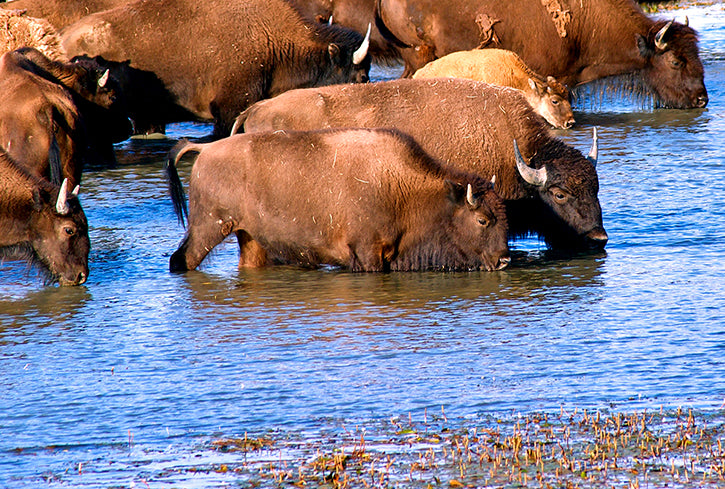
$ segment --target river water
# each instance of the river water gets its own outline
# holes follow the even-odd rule
[[[600,129],[600,200],[610,241],[604,253],[584,256],[555,256],[534,239],[512,243],[513,265],[503,272],[354,274],[331,269],[305,270],[287,267],[237,272],[235,242],[227,242],[197,271],[181,275],[168,273],[168,260],[184,233],[175,218],[162,173],[162,159],[171,142],[133,141],[118,144],[119,167],[85,172],[81,197],[91,228],[90,278],[83,287],[45,287],[40,277],[20,262],[0,264],[0,487],[97,487],[194,486],[194,480],[172,475],[170,468],[198,462],[199,447],[214,437],[278,431],[316,435],[331,427],[443,409],[452,421],[494,413],[549,411],[563,408],[632,409],[686,406],[706,411],[720,409],[725,399],[725,35],[725,7],[718,3],[660,15],[688,15],[691,27],[698,29],[710,103],[706,110],[649,110],[622,101],[576,112],[579,124],[559,137],[588,152],[592,124]],[[169,127],[171,138],[204,136],[211,131],[210,124],[180,124]],[[217,485],[235,484],[232,475]]]

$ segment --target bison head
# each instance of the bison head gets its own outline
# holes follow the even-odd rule
[[[328,45],[328,51],[330,62],[329,72],[325,75],[326,84],[349,83],[364,83],[369,81],[369,72],[371,64],[371,58],[368,53],[370,38],[371,28],[370,24],[362,41],[355,43],[350,41],[360,37],[359,33],[333,25],[320,25],[319,30],[326,31],[326,35],[333,40]]]
[[[481,260],[485,269],[489,271],[504,269],[510,262],[508,243],[508,225],[503,200],[494,192],[495,175],[491,183],[480,181],[463,185],[449,181],[451,198],[458,209],[455,213],[453,228],[451,234],[460,252]]]
[[[598,158],[597,137],[595,129],[594,140],[589,156],[585,158],[581,153],[560,143],[558,154],[545,155],[546,163],[537,169],[530,167],[522,156],[515,140],[514,147],[517,170],[526,183],[535,187],[543,206],[538,231],[550,245],[560,248],[577,249],[582,248],[603,249],[609,239],[603,227],[601,207],[598,198],[599,183],[595,167]]]
[[[546,121],[554,127],[564,129],[569,129],[576,123],[573,114],[571,106],[571,94],[569,90],[552,76],[547,76],[546,84],[540,83],[529,77],[528,82],[534,97],[527,96],[527,100],[537,113],[543,116]]]
[[[704,82],[704,70],[698,54],[697,36],[694,30],[687,25],[674,22],[659,21],[654,23],[646,37],[639,34],[635,35],[640,56],[644,59],[645,65],[642,73],[645,82],[655,95],[657,104],[667,107],[684,109],[705,107],[709,101]]]
[[[87,221],[77,197],[78,187],[72,192],[68,192],[68,181],[64,180],[57,192],[50,193],[41,188],[34,191],[34,211],[31,218],[30,227],[31,231],[30,242],[37,259],[53,278],[63,285],[79,285],[85,282],[88,276],[88,257],[90,246]]]

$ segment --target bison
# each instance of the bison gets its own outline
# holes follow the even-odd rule
[[[242,113],[235,123],[233,133],[242,129],[246,132],[313,129],[336,127],[393,127],[412,136],[426,152],[446,163],[487,178],[497,175],[497,193],[505,199],[511,237],[518,237],[535,233],[555,249],[602,249],[607,241],[598,196],[599,183],[595,167],[596,151],[588,159],[577,150],[550,135],[548,127],[517,90],[464,79],[443,78],[414,80],[404,79],[369,84],[313,88],[291,91],[272,99],[259,102]],[[516,164],[514,140],[527,160],[524,166]]]
[[[46,19],[54,28],[60,31],[70,24],[79,20],[87,15],[128,3],[130,0],[14,0],[4,3],[0,3],[0,9],[11,9],[24,11],[33,17]]]
[[[84,283],[88,277],[88,256],[90,248],[87,220],[77,197],[78,187],[69,193],[68,180],[64,180],[61,186],[54,185],[29,173],[14,161],[4,150],[0,149],[0,257],[18,258],[23,257],[38,265],[47,273],[50,280],[57,281],[62,285],[78,285]]]
[[[376,129],[340,130],[239,135],[203,145],[183,143],[170,153],[167,169],[176,208],[183,221],[183,195],[175,164],[184,154],[193,151],[200,153],[193,167],[189,187],[189,227],[181,244],[170,260],[171,271],[183,271],[196,268],[210,251],[232,232],[236,234],[240,249],[240,267],[280,263],[314,267],[324,263],[356,271],[469,270],[474,269],[501,270],[509,263],[505,210],[490,182],[473,175],[447,169],[424,153],[411,138],[392,130]]]
[[[66,177],[73,187],[80,183],[82,170],[88,158],[93,154],[103,153],[108,162],[115,162],[112,143],[128,138],[130,126],[127,118],[113,109],[114,91],[106,87],[108,74],[76,65],[51,60],[35,49],[23,48],[0,56],[0,143],[15,160],[27,166],[30,172],[58,184]]]
[[[126,5],[90,15],[67,27],[63,33],[63,45],[70,57],[82,55],[102,57],[109,61],[122,62],[130,60],[130,66],[140,71],[154,74],[164,85],[175,105],[198,120],[214,121],[214,136],[227,135],[237,114],[252,103],[294,88],[349,82],[363,82],[368,80],[370,57],[367,53],[369,39],[349,29],[304,21],[295,8],[284,0],[258,0],[239,2],[220,0],[201,2],[194,0],[138,0]],[[157,106],[146,106],[146,112],[158,111]],[[146,88],[139,82],[133,91],[142,91]]]
[[[511,0],[503,2],[499,0],[377,0],[376,22],[380,31],[399,46],[406,65],[405,76],[410,76],[427,62],[452,52],[484,47],[495,47],[515,51],[532,70],[556,77],[561,82],[570,87],[617,75],[627,75],[641,81],[658,106],[677,108],[704,108],[708,102],[703,66],[699,58],[696,32],[686,24],[648,18],[634,0],[539,0]]]
[[[516,54],[509,50],[493,49],[462,51],[449,54],[427,64],[417,71],[412,78],[429,78],[444,77],[467,78],[497,85],[508,86],[522,91],[527,101],[535,111],[554,127],[565,129],[571,128],[575,122],[571,106],[571,95],[568,89],[551,76],[545,78],[531,71]]]

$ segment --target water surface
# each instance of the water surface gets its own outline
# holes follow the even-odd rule
[[[91,275],[85,286],[70,288],[48,287],[22,263],[6,262],[0,266],[0,487],[33,487],[43,484],[73,487],[143,487],[141,480],[187,487],[195,484],[169,468],[200,461],[198,448],[214,437],[278,431],[315,435],[337,426],[444,409],[450,420],[507,412],[551,411],[562,408],[634,409],[684,406],[716,411],[725,400],[725,206],[725,11],[721,4],[678,11],[699,31],[710,104],[706,110],[649,110],[622,103],[576,113],[579,124],[559,137],[588,152],[592,124],[600,129],[600,197],[610,242],[602,254],[558,257],[533,238],[512,244],[515,262],[503,272],[354,274],[331,269],[305,271],[292,267],[237,272],[235,242],[227,242],[197,271],[181,275],[168,273],[168,260],[183,235],[166,192],[161,161],[172,142],[130,141],[118,145],[119,167],[112,169],[91,169],[84,174],[81,196],[91,227]],[[208,135],[211,125],[178,123],[168,130],[172,139]]]

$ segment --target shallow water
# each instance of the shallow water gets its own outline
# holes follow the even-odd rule
[[[142,480],[185,487],[195,485],[186,475],[173,475],[172,467],[207,461],[197,450],[211,438],[277,430],[309,433],[310,438],[331,427],[444,408],[449,420],[491,413],[545,411],[563,407],[632,409],[686,406],[709,411],[721,407],[725,394],[725,184],[725,7],[718,4],[679,11],[700,34],[710,104],[704,111],[647,110],[620,103],[577,115],[579,126],[559,136],[584,151],[589,149],[592,124],[600,129],[600,195],[609,242],[605,253],[575,257],[555,256],[534,239],[513,243],[514,263],[505,272],[354,274],[329,269],[310,271],[289,267],[237,272],[235,243],[227,241],[199,271],[178,275],[168,273],[168,259],[184,233],[173,214],[161,168],[171,142],[129,141],[118,145],[119,168],[85,172],[81,196],[91,227],[91,275],[84,287],[49,287],[21,262],[0,264],[0,487],[34,487],[42,482],[73,487],[143,487]],[[171,138],[204,136],[212,128],[202,124],[180,124],[170,127]],[[393,72],[375,72],[378,80]]]

